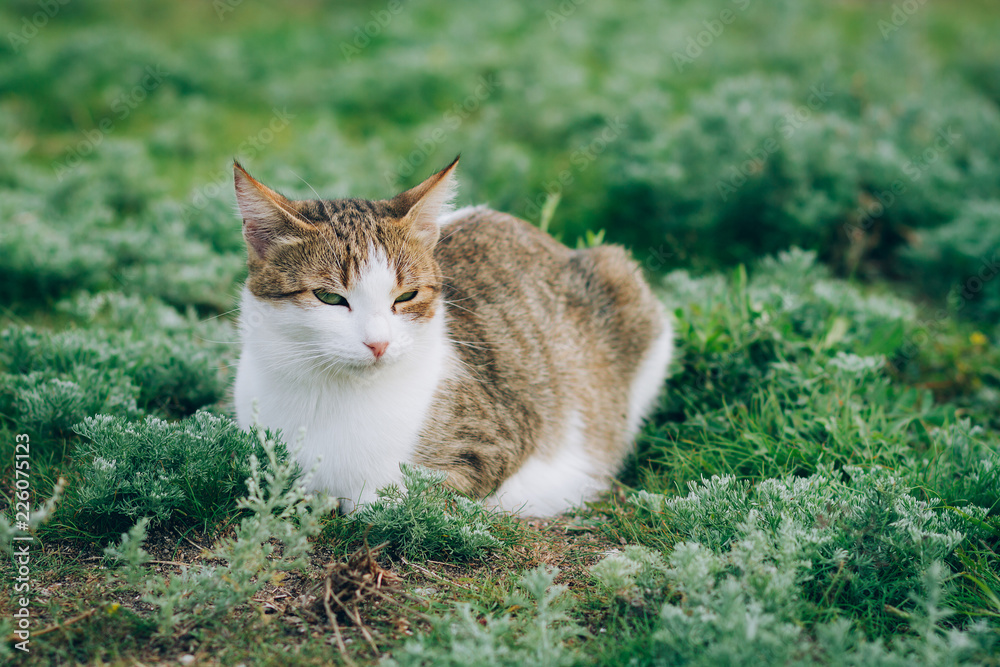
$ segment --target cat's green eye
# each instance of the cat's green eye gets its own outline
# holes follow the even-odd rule
[[[417,290],[413,290],[402,294],[395,299],[395,303],[401,303],[409,301],[415,298],[417,294]]]
[[[348,301],[341,295],[335,293],[322,290],[314,290],[314,295],[322,302],[329,305],[336,305],[349,307]]]

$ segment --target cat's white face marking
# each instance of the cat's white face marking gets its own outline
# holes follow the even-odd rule
[[[377,373],[412,354],[430,333],[426,321],[420,321],[410,315],[395,313],[392,307],[402,288],[397,282],[396,271],[383,252],[372,249],[367,262],[352,285],[341,293],[348,305],[329,305],[310,295],[301,303],[268,302],[251,297],[255,309],[263,309],[263,317],[254,318],[268,329],[265,339],[272,343],[269,347],[282,361],[324,374],[363,376]],[[283,343],[288,348],[281,352]]]

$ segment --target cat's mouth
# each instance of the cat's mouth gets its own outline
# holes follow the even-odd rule
[[[357,359],[343,365],[343,368],[354,374],[362,375],[376,373],[394,364],[397,360],[397,356],[383,355],[377,357],[371,355],[366,358]]]
[[[370,369],[379,369],[388,367],[394,365],[399,359],[399,355],[383,355],[379,357],[372,357],[367,360],[365,366]]]

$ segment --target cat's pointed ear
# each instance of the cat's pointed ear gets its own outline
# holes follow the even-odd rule
[[[456,194],[457,184],[454,173],[460,158],[456,157],[450,165],[418,185],[398,195],[391,200],[391,204],[401,218],[402,224],[408,227],[414,236],[432,246],[438,241],[440,218],[451,211],[451,201]]]
[[[301,219],[290,200],[253,178],[238,162],[234,161],[234,177],[236,196],[243,222],[243,234],[249,248],[260,258],[264,258],[275,245],[295,240],[312,230],[312,226]]]

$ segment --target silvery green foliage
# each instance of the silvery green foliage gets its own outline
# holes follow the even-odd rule
[[[453,493],[443,486],[447,473],[414,465],[400,464],[404,489],[392,485],[378,491],[378,500],[361,508],[354,516],[357,521],[371,526],[369,540],[374,544],[388,541],[392,550],[409,558],[420,559],[442,556],[463,559],[482,557],[488,550],[501,547],[501,543],[490,531],[490,523],[498,517],[497,511],[488,509],[481,503]]]
[[[68,220],[53,221],[47,214],[44,195],[5,188],[0,199],[0,214],[4,219],[17,222],[8,225],[0,239],[0,297],[6,301],[60,295],[74,289],[93,287],[106,279],[113,263],[107,244],[94,237],[91,224],[73,232]],[[76,207],[74,214],[95,220],[100,215]]]
[[[947,296],[949,307],[961,317],[978,319],[987,323],[995,323],[1000,317],[1000,282],[997,278],[1000,271],[1000,227],[996,224],[1000,216],[1000,196],[987,199],[973,199],[963,202],[957,214],[951,221],[922,235],[921,243],[904,249],[903,260],[923,289],[940,297]]]
[[[260,445],[260,435],[243,431],[231,419],[206,412],[200,412],[179,422],[169,422],[153,417],[132,421],[109,415],[90,416],[74,428],[83,439],[76,450],[78,482],[72,489],[64,509],[74,521],[96,532],[112,530],[146,516],[153,525],[180,518],[183,513],[190,522],[231,509],[245,490],[244,482],[250,475],[253,456],[269,461]],[[274,439],[276,455],[283,463],[287,456],[285,446]]]
[[[38,170],[22,161],[15,186],[0,183],[0,210],[7,219],[18,219],[11,232],[0,237],[0,298],[10,301],[53,300],[80,290],[123,289],[130,293],[156,296],[174,304],[197,304],[223,310],[231,306],[235,296],[233,287],[245,269],[240,247],[231,242],[215,243],[215,229],[226,224],[229,238],[239,243],[239,226],[233,227],[231,213],[213,216],[214,210],[185,216],[182,205],[167,192],[169,184],[154,176],[157,171],[147,137],[141,140],[110,136],[102,138],[101,147],[75,167],[64,171]]]
[[[663,113],[644,98],[648,109],[632,112],[626,139],[611,150],[606,181],[619,195],[618,215],[639,220],[645,231],[673,240],[701,262],[708,253],[733,264],[795,244],[810,247],[848,244],[848,234],[860,235],[868,242],[878,245],[881,259],[905,244],[904,227],[934,228],[961,213],[964,199],[995,197],[987,146],[996,146],[996,140],[983,135],[1000,127],[1000,115],[983,97],[960,109],[943,99],[960,92],[942,81],[940,99],[916,98],[883,75],[879,101],[861,112],[851,104],[850,84],[819,66],[804,80],[793,81],[781,73],[742,72],[740,76],[718,78],[710,88],[687,91],[673,118],[675,131],[660,137],[653,129]],[[760,28],[780,23],[808,30],[804,17],[812,8],[787,5],[752,8]],[[931,244],[921,272],[952,276],[958,262],[943,262]],[[938,144],[929,161],[920,157],[941,135],[946,145]],[[789,122],[809,99],[806,120]],[[969,188],[962,197],[955,193],[958,182]],[[904,114],[908,122],[890,122]],[[657,137],[640,144],[637,137]],[[712,46],[713,58],[724,52]],[[959,256],[968,262],[976,252]]]
[[[0,364],[5,372],[0,378],[7,387],[0,394],[0,409],[22,429],[30,431],[43,448],[48,436],[68,436],[71,426],[99,412],[129,418],[148,412],[170,415],[186,415],[205,405],[217,402],[225,391],[225,382],[218,363],[226,341],[233,336],[230,325],[219,321],[200,322],[193,310],[182,313],[158,300],[115,293],[81,294],[56,304],[59,311],[84,327],[50,331],[14,325],[0,331]]]
[[[663,647],[664,664],[718,665],[793,664],[861,665],[866,664],[965,664],[985,654],[998,637],[984,624],[974,624],[963,630],[944,630],[940,623],[948,614],[942,597],[948,586],[947,570],[940,564],[972,533],[978,533],[977,523],[912,497],[901,480],[884,470],[848,469],[849,482],[827,471],[805,478],[790,476],[765,481],[753,487],[726,476],[691,484],[688,496],[672,498],[640,491],[633,501],[667,524],[671,531],[683,537],[668,556],[665,568],[655,552],[635,546],[595,564],[591,572],[604,586],[634,603],[638,580],[659,580],[661,589],[644,592],[645,602],[656,602],[670,596],[661,609],[661,627],[655,638]],[[885,604],[905,610],[911,631],[888,645],[869,641],[847,621],[816,625],[810,635],[804,629],[822,608],[840,608],[844,616],[862,618],[885,613]],[[979,519],[986,515],[982,508],[968,507],[965,513]]]
[[[17,420],[18,427],[38,435],[39,444],[43,443],[47,435],[67,435],[73,425],[88,416],[102,412],[116,414],[132,419],[140,414],[137,402],[139,389],[121,369],[102,370],[81,365],[57,375],[44,371],[6,377],[8,390],[11,394],[9,405]]]
[[[996,631],[982,621],[973,622],[963,630],[944,628],[941,622],[951,614],[941,604],[941,596],[947,586],[944,567],[935,561],[927,567],[915,592],[911,592],[907,618],[912,632],[898,635],[891,641],[869,640],[846,619],[817,624],[807,633],[793,605],[776,605],[768,599],[753,594],[739,576],[716,579],[707,585],[686,587],[683,603],[664,605],[661,612],[661,627],[654,638],[662,647],[663,665],[795,665],[932,667],[943,665],[980,665],[999,643]],[[716,564],[706,551],[697,556],[689,551],[680,557],[687,560],[674,574],[678,579],[691,573],[692,567],[702,573]]]
[[[689,495],[672,499],[641,492],[633,502],[660,514],[673,530],[717,553],[733,549],[748,535],[763,539],[758,531],[776,543],[769,553],[794,556],[818,569],[817,587],[843,570],[854,574],[845,581],[843,595],[872,586],[896,588],[884,591],[887,600],[903,601],[907,593],[919,580],[920,573],[930,562],[948,557],[969,533],[978,534],[981,529],[958,514],[937,508],[938,500],[921,501],[913,497],[904,481],[883,469],[847,468],[850,479],[845,482],[836,473],[824,471],[808,477],[789,476],[766,480],[752,487],[731,477],[716,477],[689,485]],[[965,512],[976,518],[985,518],[985,509],[970,506]]]
[[[660,552],[644,547],[635,545],[628,545],[620,552],[612,553],[591,568],[592,575],[607,588],[636,605],[642,605],[648,600],[656,600],[665,594],[667,566]]]
[[[582,656],[566,644],[568,640],[586,634],[585,630],[574,622],[567,613],[571,605],[566,595],[567,587],[553,584],[559,570],[540,566],[523,574],[517,584],[525,595],[512,595],[505,600],[504,608],[520,607],[524,610],[517,615],[483,613],[467,603],[458,605],[454,613],[438,619],[432,631],[409,641],[383,664],[404,667],[478,667],[499,666],[554,667],[577,664]]]
[[[254,596],[277,572],[305,566],[310,547],[309,538],[318,534],[322,527],[318,519],[335,508],[333,499],[315,497],[305,491],[309,476],[297,481],[298,471],[295,461],[280,456],[281,445],[258,429],[256,433],[264,460],[250,453],[250,474],[246,482],[248,494],[237,502],[239,508],[249,511],[236,528],[235,538],[226,538],[212,549],[211,559],[224,561],[222,565],[191,565],[168,577],[156,575],[143,567],[149,557],[141,547],[149,522],[144,517],[123,536],[120,543],[105,549],[107,557],[124,562],[123,568],[111,574],[112,580],[141,589],[143,601],[154,606],[154,618],[161,635],[218,621],[238,606],[249,603]],[[282,546],[280,552],[276,552],[276,542]]]

